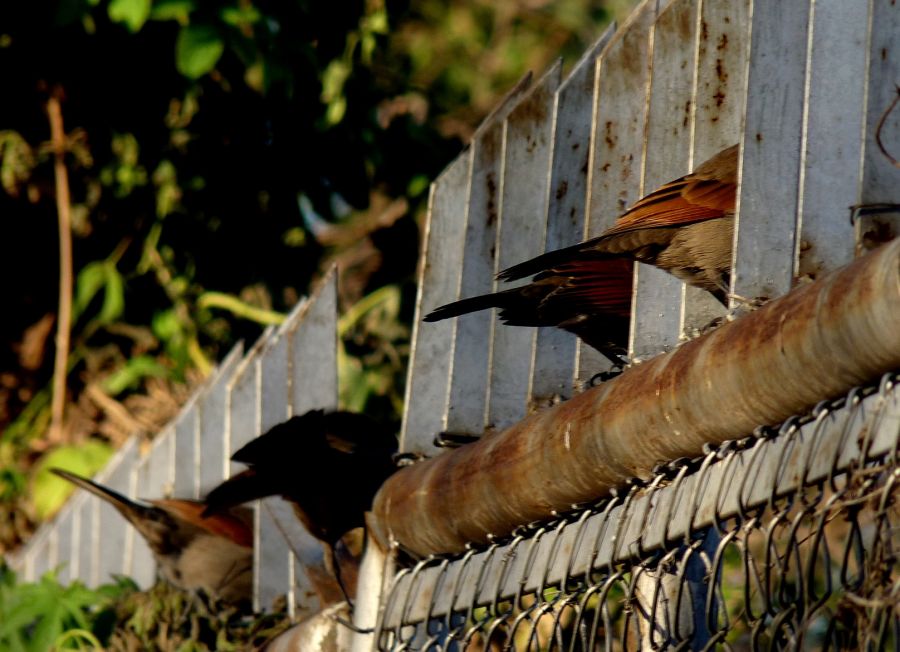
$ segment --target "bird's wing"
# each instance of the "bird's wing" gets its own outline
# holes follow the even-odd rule
[[[246,547],[253,547],[253,542],[252,528],[248,526],[246,522],[226,511],[204,517],[203,513],[207,506],[205,503],[191,500],[175,499],[160,499],[149,501],[155,506],[165,511],[173,517],[179,520],[195,526],[207,532],[230,540],[239,545]]]
[[[723,217],[734,210],[736,187],[734,183],[699,178],[689,175],[669,183],[638,201],[608,230],[596,240],[603,240],[616,235],[643,229],[681,226],[696,222]]]
[[[542,315],[560,315],[556,323],[560,324],[579,314],[594,316],[608,314],[628,317],[630,315],[632,292],[633,266],[631,259],[619,258],[604,258],[584,257],[574,259],[538,275],[534,281],[539,282],[545,278],[549,280],[554,276],[563,278],[563,282],[556,281],[557,287],[546,295],[538,308]]]

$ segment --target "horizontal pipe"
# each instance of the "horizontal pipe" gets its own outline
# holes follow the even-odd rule
[[[618,377],[557,406],[535,414],[500,433],[488,435],[477,442],[398,471],[380,490],[374,502],[374,535],[383,542],[393,539],[413,554],[423,555],[461,552],[467,543],[485,543],[493,536],[507,536],[516,526],[548,517],[552,511],[598,499],[630,477],[647,477],[657,463],[701,454],[704,445],[747,436],[759,425],[773,425],[900,366],[900,239],[874,251],[818,281],[800,287],[745,316],[701,336],[670,352],[628,369]]]

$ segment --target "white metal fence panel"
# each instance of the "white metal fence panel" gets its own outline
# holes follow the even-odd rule
[[[887,152],[896,160],[900,157],[900,146],[900,110],[886,114],[897,94],[900,82],[900,8],[894,0],[871,0],[867,53],[868,57],[866,100],[861,182],[858,204],[870,204],[895,205],[891,212],[861,217],[857,223],[858,242],[876,244],[883,239],[900,234],[900,211],[895,207],[900,201],[900,185],[896,179],[897,169],[877,144],[878,127],[883,122],[880,135]]]
[[[495,273],[517,263],[543,253],[543,245],[545,238],[549,166],[553,133],[552,117],[555,94],[561,80],[561,62],[557,61],[533,86],[506,118],[503,142],[503,170],[499,222],[497,230]],[[490,378],[486,424],[491,428],[504,428],[526,416],[536,334],[535,328],[505,328],[494,317],[491,321],[491,349],[488,373]],[[504,289],[511,284],[495,282],[494,290]]]
[[[333,268],[303,310],[290,325],[286,325],[285,334],[289,341],[290,377],[290,415],[300,415],[311,409],[336,409],[338,405],[337,271]],[[324,572],[323,550],[320,544],[301,526],[291,510],[282,508],[277,519],[278,527],[291,546],[292,554],[288,606],[290,615],[297,618],[310,615],[323,607],[311,589],[314,585],[311,574]]]
[[[456,299],[462,265],[462,256],[465,237],[465,214],[471,165],[471,149],[462,155],[441,174],[431,187],[418,279],[420,290],[417,301],[412,337],[415,344],[410,356],[400,448],[404,451],[426,453],[434,453],[433,437],[446,426],[445,404],[451,360],[452,324],[446,321],[420,328],[421,317],[434,308]]]
[[[530,74],[522,80],[478,129],[470,146],[472,163],[464,219],[465,230],[460,280],[456,297],[471,297],[491,292],[494,284],[492,279],[496,265],[496,236],[500,210],[503,168],[503,142],[506,116],[517,104],[531,83]],[[490,345],[491,311],[480,311],[461,316],[451,322],[452,352],[446,410],[448,431],[477,434],[484,430],[489,373]],[[423,310],[431,310],[439,305],[424,304]],[[414,340],[418,343],[419,331],[415,331]]]
[[[696,69],[693,104],[691,169],[726,148],[739,142],[742,129],[746,92],[747,55],[750,35],[748,28],[750,8],[750,0],[703,0],[699,2],[696,33]],[[724,314],[725,308],[706,291],[688,286],[685,290],[684,317],[684,335],[690,336]]]
[[[616,25],[612,24],[578,61],[557,91],[554,105],[552,149],[547,211],[547,221],[544,251],[551,251],[579,241],[584,233],[588,169],[590,161],[591,118],[593,107],[594,82],[596,62],[615,32]],[[559,397],[570,397],[575,389],[575,371],[577,340],[568,333],[555,328],[542,328],[537,331],[534,361],[529,392],[532,403],[538,405],[554,401]]]
[[[591,145],[591,162],[588,172],[587,216],[584,237],[594,237],[611,227],[619,215],[640,196],[640,184],[649,76],[649,32],[656,18],[660,4],[658,0],[643,0],[615,35],[597,63]],[[609,369],[610,361],[579,341],[578,384],[582,385],[597,373]]]
[[[732,276],[732,292],[747,300],[779,297],[790,289],[794,270],[796,211],[798,204],[803,108],[810,12],[808,3],[786,3],[775,0],[754,0],[750,28],[751,37],[746,108],[736,227],[735,266]]]
[[[690,172],[691,117],[694,100],[695,51],[692,46],[696,38],[698,0],[674,0],[660,14],[650,30],[649,45],[650,76],[642,176],[639,196],[645,195],[665,183]],[[635,271],[635,296],[632,329],[632,355],[640,359],[673,349],[679,342],[682,331],[682,309],[684,298],[684,283],[659,268],[639,264]]]
[[[857,198],[862,141],[860,135],[864,119],[865,99],[866,39],[869,15],[868,3],[843,2],[839,0],[818,0],[812,5],[809,56],[807,63],[807,88],[804,106],[804,146],[800,185],[798,264],[797,277],[813,279],[852,260],[855,248],[853,226],[849,217],[849,206],[855,203]]]
[[[214,372],[208,384],[208,388],[199,406],[200,412],[200,458],[199,479],[200,495],[204,495],[228,476],[230,469],[228,427],[228,410],[229,386],[243,356],[244,348],[242,343],[237,343],[225,357]]]

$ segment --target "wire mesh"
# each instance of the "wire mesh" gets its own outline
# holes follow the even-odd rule
[[[518,650],[757,649],[864,650],[900,649],[900,511],[898,505],[900,426],[900,376],[890,373],[875,385],[857,388],[840,400],[820,403],[810,414],[788,420],[779,429],[760,429],[745,440],[728,442],[697,459],[675,461],[599,502],[520,529],[511,539],[452,558],[431,557],[397,573],[387,594],[377,639],[380,650]]]

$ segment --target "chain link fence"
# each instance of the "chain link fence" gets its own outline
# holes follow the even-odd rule
[[[900,376],[892,373],[875,385],[855,389],[842,399],[818,405],[808,416],[789,420],[778,429],[760,429],[751,437],[712,448],[701,458],[676,461],[660,468],[647,482],[636,482],[602,501],[520,529],[512,538],[456,557],[426,559],[394,576],[377,638],[379,649],[472,650],[796,649],[867,650],[897,649],[900,644],[900,511],[898,507],[900,424]]]

